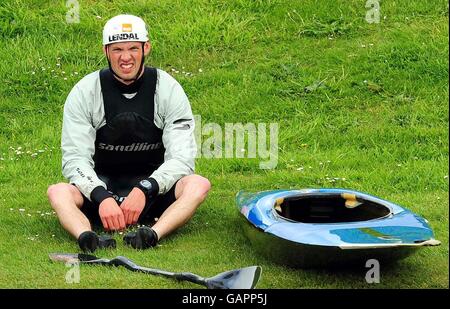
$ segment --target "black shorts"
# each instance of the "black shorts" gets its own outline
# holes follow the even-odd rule
[[[162,195],[160,195],[147,201],[145,206],[138,220],[138,223],[143,224],[151,224],[155,222],[170,205],[176,201],[175,192],[176,182],[168,192]],[[131,191],[138,181],[145,177],[107,177],[98,175],[99,177],[107,186],[107,190],[112,193],[115,200],[120,205],[124,199]],[[83,195],[83,204],[80,210],[84,213],[89,220],[91,224],[98,226],[103,226],[98,212],[98,208]]]

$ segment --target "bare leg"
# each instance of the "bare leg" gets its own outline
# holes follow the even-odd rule
[[[60,222],[64,229],[77,239],[81,233],[92,230],[90,223],[86,216],[82,213],[80,209],[83,203],[83,198],[81,193],[75,186],[65,183],[59,183],[50,186],[47,191],[48,198],[52,207],[55,211]]]
[[[175,190],[176,201],[172,205],[167,208],[158,220],[151,228],[158,234],[159,239],[160,239],[182,226],[192,217],[198,207],[205,199],[211,186],[210,182],[205,178],[198,175],[189,175],[180,179],[177,184]]]

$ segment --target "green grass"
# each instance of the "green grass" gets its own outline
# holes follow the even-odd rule
[[[118,234],[119,246],[116,251],[101,251],[97,254],[107,257],[124,255],[143,265],[175,271],[190,271],[207,276],[229,269],[255,264],[263,266],[263,276],[258,288],[448,288],[448,123],[448,5],[446,1],[381,1],[381,23],[372,25],[365,21],[365,1],[352,0],[258,1],[243,0],[225,1],[210,0],[200,1],[80,1],[80,24],[67,24],[65,1],[5,0],[0,8],[0,79],[0,256],[0,287],[38,288],[191,288],[196,286],[155,277],[133,274],[121,269],[81,267],[81,283],[70,285],[65,282],[66,266],[49,263],[47,256],[49,252],[77,252],[77,245],[61,228],[48,203],[45,193],[49,184],[64,180],[61,174],[60,135],[63,105],[68,92],[81,77],[106,65],[101,52],[101,30],[108,17],[125,12],[141,15],[149,24],[153,48],[148,64],[167,70],[181,83],[189,97],[194,113],[201,115],[203,124],[213,122],[223,127],[227,123],[279,123],[279,158],[277,167],[271,171],[258,169],[259,159],[197,159],[197,172],[209,178],[214,186],[207,200],[188,224],[163,242],[154,250],[139,252],[123,247]],[[282,188],[303,188],[342,187],[371,193],[404,206],[428,219],[442,245],[421,250],[416,254],[391,266],[381,267],[381,284],[369,285],[364,281],[366,269],[363,264],[352,271],[289,269],[258,256],[241,232],[234,197],[240,188],[252,191]],[[186,77],[181,71],[194,73]]]

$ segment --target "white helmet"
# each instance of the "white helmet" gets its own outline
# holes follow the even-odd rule
[[[114,43],[131,41],[144,42],[148,42],[148,32],[146,28],[145,22],[140,18],[136,16],[132,15],[118,15],[108,20],[104,27],[103,32],[103,45],[106,45]]]

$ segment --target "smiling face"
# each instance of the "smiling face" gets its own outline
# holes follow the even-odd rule
[[[113,70],[120,78],[119,80],[125,84],[129,84],[133,82],[137,74],[143,59],[143,53],[146,57],[150,51],[151,46],[149,42],[144,42],[144,54],[142,51],[142,42],[123,42],[119,43],[114,43],[107,46],[103,48],[105,54],[109,60],[111,64]]]

